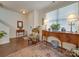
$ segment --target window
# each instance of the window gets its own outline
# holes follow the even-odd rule
[[[57,10],[50,12],[46,14],[45,22],[47,19],[47,28],[50,28],[51,24],[56,22],[57,20]]]
[[[78,3],[74,3],[74,4],[69,5],[62,8],[60,8],[51,12],[47,13],[46,15],[46,19],[44,20],[48,20],[47,24],[47,28],[50,28],[51,24],[58,21],[58,23],[59,23],[61,27],[60,29],[60,31],[63,26],[66,30],[66,31],[70,31],[70,26],[68,20],[69,19],[67,19],[70,14],[74,14],[74,15],[78,16]],[[73,32],[77,31],[77,25],[75,23],[78,21],[74,21],[73,27],[72,28]]]

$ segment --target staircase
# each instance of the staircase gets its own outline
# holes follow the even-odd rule
[[[3,21],[0,19],[0,31],[3,31],[7,33],[7,35],[6,35],[2,38],[0,40],[0,45],[3,44],[9,43],[9,29],[10,29],[8,24]]]

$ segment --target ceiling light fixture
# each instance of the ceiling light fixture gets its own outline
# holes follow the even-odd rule
[[[26,11],[25,10],[21,10],[21,12],[24,16],[26,13]]]
[[[24,15],[28,13],[28,11],[24,9],[21,9],[20,12]]]

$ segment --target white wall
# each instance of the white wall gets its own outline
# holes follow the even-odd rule
[[[27,22],[27,26],[28,30],[27,28],[28,36],[30,34],[32,29],[34,26],[34,13],[32,12],[31,11],[28,15]]]
[[[39,26],[39,17],[38,19],[39,15],[39,11],[38,10],[34,10],[28,14],[28,21],[27,19],[28,25],[28,34],[30,34],[32,30],[32,28],[34,28],[38,26]]]
[[[38,10],[34,10],[34,27],[35,27],[39,26],[39,17],[38,19],[39,15],[39,11]]]
[[[24,28],[28,28],[27,27],[26,19],[27,20],[25,17],[27,16],[24,16],[16,12],[5,9],[4,8],[0,8],[0,20],[1,20],[8,24],[10,28],[10,33],[9,34],[10,38],[16,37],[17,22],[19,20],[23,20],[24,22]]]
[[[0,24],[0,31],[5,31],[7,34],[3,37],[0,39],[0,44],[10,43],[9,42],[9,27],[1,23]]]

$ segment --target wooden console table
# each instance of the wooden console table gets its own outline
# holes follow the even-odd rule
[[[19,33],[23,33],[22,34],[23,37],[25,34],[25,30],[23,29],[18,29],[20,30],[16,30],[16,37],[20,36]]]
[[[63,44],[62,43],[65,42],[71,43],[76,45],[77,49],[79,46],[79,34],[75,33],[71,33],[63,32],[51,32],[43,30],[42,33],[42,40],[44,35],[45,39],[46,37],[46,41],[49,36],[54,36],[58,38],[61,42],[61,47],[63,48]]]

